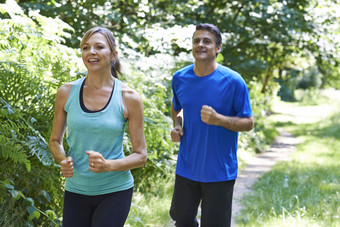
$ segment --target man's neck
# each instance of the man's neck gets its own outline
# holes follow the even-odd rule
[[[197,76],[202,77],[210,74],[216,70],[218,66],[218,63],[216,61],[212,62],[199,62],[195,61],[194,71]]]

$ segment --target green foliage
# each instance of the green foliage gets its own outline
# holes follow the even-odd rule
[[[24,223],[28,226],[52,225],[61,215],[63,184],[63,180],[60,176],[59,167],[55,163],[45,140],[48,136],[52,122],[54,97],[56,89],[62,83],[69,80],[70,76],[77,77],[77,72],[81,71],[77,66],[78,58],[75,51],[60,44],[63,40],[62,35],[68,36],[63,30],[67,26],[62,21],[44,17],[35,12],[30,12],[28,17],[14,1],[7,1],[6,4],[0,4],[0,56],[2,60],[0,64],[0,122],[1,126],[0,137],[0,161],[2,165],[0,177],[2,183],[0,198],[2,202],[0,208],[0,226],[20,226]]]
[[[273,80],[274,72],[292,64],[297,70],[300,66],[295,64],[294,58],[301,57],[310,65],[316,65],[320,74],[318,75],[324,86],[339,86],[339,44],[336,38],[339,34],[336,8],[337,0],[323,1],[268,1],[256,0],[246,1],[242,0],[236,1],[197,1],[193,0],[185,1],[174,0],[151,1],[137,0],[113,1],[106,0],[68,1],[59,2],[52,0],[42,2],[37,0],[19,1],[21,6],[27,11],[31,9],[39,9],[41,14],[53,18],[58,17],[75,29],[75,35],[66,39],[66,43],[73,47],[78,47],[80,38],[85,30],[95,25],[106,26],[111,29],[121,42],[132,48],[149,56],[161,52],[153,44],[152,33],[154,27],[172,28],[176,26],[183,27],[200,23],[209,23],[216,24],[224,35],[222,54],[224,58],[223,63],[239,72],[248,80],[255,79],[262,82],[263,93],[266,89],[268,80]],[[177,56],[181,53],[188,53],[188,50],[177,43],[182,38],[178,35],[178,39],[171,40],[171,49],[170,54]],[[136,45],[129,45],[127,38],[134,41]],[[176,31],[186,36],[182,30]],[[170,42],[163,42],[164,46]]]
[[[53,158],[47,147],[47,145],[44,139],[37,130],[36,130],[18,113],[10,105],[0,98],[0,120],[1,124],[0,141],[0,160],[2,164],[2,170],[0,173],[1,179],[5,179],[0,186],[0,199],[1,203],[0,210],[0,226],[7,226],[18,225],[25,223],[31,227],[33,224],[54,222],[57,216],[55,213],[54,218],[40,217],[40,213],[44,213],[39,209],[52,209],[60,212],[57,208],[60,202],[59,196],[62,191],[58,168],[53,165]],[[52,201],[50,194],[55,198]],[[22,212],[22,210],[27,210],[27,212]]]
[[[278,95],[280,96],[283,101],[297,101],[296,92],[297,89],[312,90],[317,90],[321,85],[322,84],[321,79],[319,76],[319,72],[316,67],[308,67],[307,69],[299,70],[298,70],[294,68],[290,68],[286,67],[285,70],[285,74],[287,75],[281,75],[277,78],[274,80],[281,84],[281,86]]]
[[[45,216],[45,217],[49,221],[45,221],[45,225],[54,226],[60,226],[61,224],[60,220],[56,219],[57,217],[54,211],[50,210],[42,211],[35,206],[33,199],[25,196],[22,191],[16,190],[11,181],[7,180],[4,181],[0,181],[0,190],[3,191],[7,191],[7,192],[12,200],[7,200],[1,204],[0,209],[0,213],[2,217],[6,217],[6,219],[1,220],[0,223],[1,225],[6,226],[20,225],[25,224],[25,226],[34,226],[35,220],[40,218],[41,214]],[[10,208],[13,204],[18,205],[19,203],[20,208],[27,206],[26,213],[19,210],[15,214],[15,215],[7,213],[6,207],[9,206]],[[44,189],[40,192],[49,203],[51,201],[50,196]],[[28,215],[28,219],[24,223],[22,220],[26,220]],[[20,211],[21,215],[17,215]],[[15,220],[20,216],[19,220]]]
[[[286,72],[286,75],[281,75],[274,81],[278,81],[276,82],[280,83],[280,89],[278,93],[278,94],[284,102],[285,101],[296,101],[295,95],[294,92],[297,87],[298,82],[298,78],[301,77],[302,73],[300,70],[298,70],[290,68],[286,68],[285,67],[284,72]]]
[[[131,51],[125,60],[130,64],[125,65],[127,77],[123,80],[130,86],[141,94],[143,100],[144,110],[144,130],[147,143],[148,157],[148,161],[145,167],[133,170],[132,172],[134,176],[137,189],[143,191],[149,191],[154,184],[155,180],[160,178],[164,178],[173,173],[176,158],[175,155],[178,147],[171,141],[170,132],[172,125],[172,121],[170,115],[170,106],[172,94],[171,87],[171,81],[175,63],[168,54],[159,54],[156,56],[145,57],[144,55]],[[130,143],[124,150],[131,151]],[[164,63],[166,60],[167,64]]]
[[[0,112],[1,110],[1,128],[2,128],[0,136],[0,145],[1,150],[0,157],[5,160],[11,159],[14,163],[25,164],[27,171],[31,171],[31,166],[25,151],[20,143],[20,138],[18,138],[18,133],[20,136],[20,132],[25,130],[28,127],[24,124],[21,124],[9,119],[9,115],[12,114],[14,115],[14,112],[9,105],[0,98],[1,107]]]
[[[35,12],[30,12],[30,16],[25,15],[21,9],[13,1],[9,1],[5,4],[1,4],[0,7],[2,15],[9,15],[12,19],[1,19],[1,31],[0,36],[1,40],[0,51],[0,57],[4,60],[0,62],[0,95],[4,100],[18,108],[25,111],[25,115],[34,117],[39,130],[45,136],[48,131],[49,125],[53,116],[53,112],[54,94],[57,88],[72,77],[76,78],[78,72],[80,71],[78,66],[79,60],[74,50],[59,44],[64,39],[59,35],[68,36],[70,34],[63,32],[63,28],[70,28],[66,24],[59,20],[44,17]]]
[[[297,85],[298,90],[299,89],[303,89],[320,88],[321,83],[322,83],[320,78],[318,77],[319,73],[319,71],[315,68],[309,67],[303,74],[302,78],[299,78]]]

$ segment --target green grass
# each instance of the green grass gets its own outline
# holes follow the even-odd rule
[[[174,174],[172,174],[171,177],[165,178],[155,179],[154,185],[149,191],[141,193],[142,192],[134,192],[132,204],[128,219],[125,225],[127,227],[163,227],[174,226],[172,221],[169,215],[169,211],[173,192]]]
[[[340,148],[340,114],[338,110],[330,116],[327,116],[318,122],[297,124],[290,121],[286,122],[284,121],[278,122],[278,126],[283,128],[302,140],[297,149],[292,155],[292,160],[288,162],[280,162],[269,172],[262,176],[252,187],[253,191],[244,197],[242,202],[245,207],[237,218],[237,226],[332,226],[340,226]],[[283,179],[286,174],[289,180],[289,188],[283,188]],[[294,108],[301,104],[293,103],[289,104],[285,103],[285,108],[293,107]],[[325,98],[322,96],[322,103],[325,104]],[[338,105],[335,101],[331,105]]]

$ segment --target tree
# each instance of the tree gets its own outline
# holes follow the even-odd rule
[[[29,1],[25,0],[19,0],[20,4],[25,8],[39,9],[43,15],[57,17],[71,25],[76,31],[75,36],[67,42],[70,46],[76,47],[83,32],[93,25],[104,25],[112,29],[120,39],[122,43],[126,43],[130,48],[129,43],[124,41],[123,36],[128,36],[137,43],[136,50],[144,53],[148,56],[157,53],[143,31],[156,25],[165,28],[170,28],[176,25],[183,26],[204,22],[218,25],[226,38],[223,44],[222,54],[224,59],[223,63],[240,72],[249,81],[254,79],[262,82],[262,92],[270,91],[269,86],[274,76],[278,76],[278,72],[283,70],[294,61],[293,57],[309,56],[306,60],[312,57],[322,75],[324,83],[332,83],[340,77],[337,65],[339,64],[338,48],[339,44],[329,38],[335,33],[328,28],[336,21],[336,14],[326,10],[322,16],[315,16],[317,11],[327,5],[329,9],[336,4],[336,0],[323,1],[291,0],[284,1],[274,0],[267,1],[259,0],[241,0],[235,1],[221,0],[217,1],[177,0],[173,1],[165,0],[156,1],[138,0],[113,1],[103,0],[97,1],[93,0],[81,1],[64,1],[60,4],[50,0],[43,3],[36,0]],[[176,40],[173,40],[172,45],[175,54],[189,51],[176,45]],[[326,48],[321,44],[321,40],[326,40],[333,48]]]

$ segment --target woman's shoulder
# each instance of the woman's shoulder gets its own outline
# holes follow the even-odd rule
[[[133,89],[128,86],[127,84],[123,83],[121,83],[122,95],[124,102],[126,101],[134,103],[137,102],[141,102],[141,97],[139,93]]]
[[[143,104],[142,99],[139,93],[127,85],[123,83],[122,84],[122,97],[124,109],[124,114],[125,118],[129,119],[129,121],[132,116],[142,116],[143,114]]]
[[[58,88],[57,95],[58,93],[62,94],[66,94],[70,93],[71,90],[73,85],[75,84],[75,81],[71,81],[73,82],[69,82],[62,85]]]
[[[80,80],[78,79],[79,80],[72,81],[64,84],[59,87],[57,91],[57,99],[65,101],[66,100],[67,100],[69,95],[71,91],[73,86],[76,84],[78,84]]]

